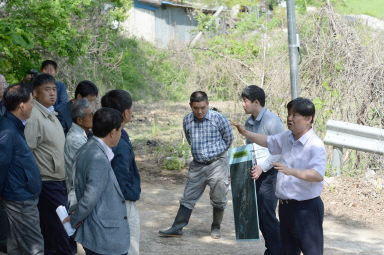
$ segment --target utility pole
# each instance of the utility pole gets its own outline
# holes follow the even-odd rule
[[[298,50],[300,46],[299,43],[299,37],[296,31],[295,3],[294,0],[287,0],[286,3],[287,12],[288,30],[289,55],[290,63],[290,72],[291,94],[291,98],[294,99],[299,97],[300,91],[299,87],[298,66]]]

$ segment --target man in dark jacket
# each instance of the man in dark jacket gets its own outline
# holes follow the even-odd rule
[[[95,84],[90,81],[86,80],[84,80],[79,83],[76,88],[75,93],[75,98],[58,107],[56,110],[58,113],[58,118],[60,122],[63,127],[65,135],[68,133],[72,125],[72,122],[71,107],[73,103],[74,102],[79,99],[86,98],[93,106],[95,103],[95,101],[98,94],[98,90]]]
[[[126,201],[127,213],[128,220],[130,231],[130,248],[128,252],[129,255],[139,255],[140,225],[140,221],[139,212],[135,202],[140,198],[141,187],[140,189],[140,176],[136,165],[134,151],[128,135],[126,131],[122,128],[121,133],[121,138],[117,146],[113,148],[114,158],[111,163],[121,189]],[[127,124],[131,119],[132,113],[132,100],[130,95],[127,91],[121,90],[111,90],[102,98],[101,103],[103,107],[107,107],[115,109],[121,112],[123,119],[123,126]]]
[[[30,90],[26,86],[14,85],[7,89],[4,95],[4,104],[7,110],[0,121],[0,195],[3,199],[8,216],[9,233],[7,242],[8,254],[44,254],[44,243],[40,228],[39,212],[37,208],[38,199],[41,188],[41,178],[37,164],[29,147],[24,136],[24,121],[30,117],[32,109],[32,95]]]

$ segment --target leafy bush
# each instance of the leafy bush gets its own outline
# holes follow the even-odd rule
[[[167,146],[165,148],[165,158],[163,161],[162,166],[164,169],[171,170],[180,170],[185,167],[187,159],[189,158],[190,154],[190,149],[188,143],[185,143],[181,142],[176,144]]]

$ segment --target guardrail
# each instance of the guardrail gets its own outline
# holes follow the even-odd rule
[[[342,154],[343,148],[347,148],[351,149],[384,155],[384,129],[377,128],[355,124],[339,121],[332,120],[328,120],[327,125],[327,130],[326,135],[324,139],[324,144],[333,146],[332,159],[332,169],[336,171],[337,176],[341,176],[342,162]]]

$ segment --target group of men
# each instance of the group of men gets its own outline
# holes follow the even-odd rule
[[[87,254],[139,254],[140,220],[136,202],[141,196],[140,177],[136,164],[132,145],[127,133],[123,128],[132,118],[132,98],[128,92],[121,90],[111,90],[101,98],[101,108],[96,111],[96,101],[98,90],[95,84],[89,81],[82,81],[76,87],[74,99],[67,101],[65,84],[55,80],[57,65],[53,60],[43,61],[40,74],[33,77],[28,77],[24,82],[7,87],[1,95],[0,140],[0,195],[6,214],[0,214],[0,222],[7,218],[8,226],[6,250],[8,254],[65,254],[71,255],[76,253],[76,242],[81,244]],[[55,211],[61,204],[67,208],[70,215],[61,222]],[[68,221],[76,230],[75,238],[69,237],[63,226]],[[7,228],[1,228],[0,233],[4,233]]]
[[[95,102],[99,92],[96,85],[89,81],[81,81],[76,88],[74,99],[57,105],[59,84],[53,79],[58,65],[52,61],[42,63],[41,73],[32,79],[31,86],[19,84],[8,87],[0,104],[2,116],[0,120],[0,196],[6,209],[9,229],[7,244],[8,254],[74,254],[76,250],[76,241],[82,244],[86,254],[139,254],[140,218],[135,202],[140,198],[140,177],[136,164],[132,145],[127,133],[123,128],[132,118],[132,99],[128,92],[121,90],[111,90],[102,97],[100,110],[95,111]],[[323,186],[326,162],[325,147],[312,128],[315,112],[314,104],[306,98],[296,98],[288,103],[287,130],[278,116],[265,108],[265,92],[258,86],[252,85],[245,88],[241,94],[245,113],[250,115],[244,126],[233,123],[248,143],[255,143],[268,148],[271,156],[261,164],[254,166],[250,174],[256,183],[259,223],[265,242],[265,254],[323,254],[323,232],[322,227],[324,208],[320,196]],[[234,139],[231,124],[227,118],[217,111],[209,109],[208,95],[202,91],[196,91],[190,95],[191,112],[184,117],[183,127],[186,138],[191,147],[193,159],[189,166],[188,178],[177,214],[171,227],[158,232],[162,237],[182,236],[182,230],[188,223],[194,207],[208,184],[213,216],[211,227],[211,238],[221,238],[220,228],[227,202],[227,195],[230,181],[227,152]],[[62,223],[56,215],[56,209],[60,204],[69,208],[69,215]],[[74,240],[69,237],[62,226],[68,221],[77,230]],[[275,212],[279,203],[279,222]]]
[[[266,109],[265,104],[265,93],[259,86],[249,85],[242,92],[243,106],[245,113],[251,115],[246,121],[244,126],[234,123],[240,134],[246,137],[246,143],[256,143],[261,146],[267,147],[271,155],[264,161],[252,168],[251,175],[256,184],[258,211],[260,229],[264,237],[266,249],[264,253],[276,255],[280,254],[299,255],[300,253],[314,255],[323,254],[323,231],[322,227],[324,212],[324,207],[320,196],[323,186],[323,181],[326,165],[326,152],[322,142],[312,129],[315,112],[314,104],[308,99],[298,97],[287,104],[288,115],[287,120],[288,130],[285,130],[282,122],[278,116]],[[193,159],[189,166],[188,178],[177,214],[171,227],[167,229],[159,231],[160,236],[168,237],[181,236],[183,228],[188,224],[193,208],[203,193],[207,185],[210,187],[210,201],[213,208],[213,218],[211,226],[211,237],[216,239],[221,237],[220,227],[227,202],[227,195],[229,184],[229,170],[227,158],[227,151],[233,140],[233,136],[229,121],[221,113],[209,109],[209,102],[206,93],[198,91],[192,94],[190,98],[190,106],[193,111],[184,117],[183,124],[185,135],[191,147]],[[279,203],[279,221],[276,216],[277,203]]]

